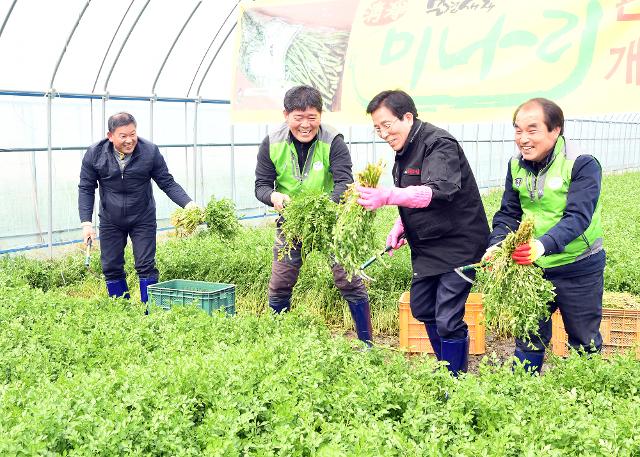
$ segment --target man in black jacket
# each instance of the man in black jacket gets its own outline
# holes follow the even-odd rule
[[[395,188],[356,188],[361,193],[358,203],[370,211],[385,205],[398,205],[399,215],[387,239],[387,244],[396,250],[407,241],[411,250],[413,274],[410,296],[410,306],[414,317],[424,323],[437,359],[449,362],[448,368],[454,375],[467,369],[469,341],[467,326],[464,321],[465,303],[472,285],[452,270],[457,267],[479,261],[485,250],[489,229],[478,187],[469,164],[459,143],[446,131],[418,119],[415,104],[409,95],[402,91],[395,90],[382,92],[371,99],[366,112],[371,115],[376,133],[389,144],[396,153],[393,174]]]
[[[141,300],[146,303],[148,299],[147,287],[158,281],[158,271],[155,264],[156,238],[156,214],[151,179],[180,207],[190,207],[195,205],[180,185],[175,182],[157,146],[137,136],[135,119],[131,114],[122,112],[109,117],[107,138],[89,147],[83,158],[80,175],[78,206],[85,244],[95,237],[92,221],[96,187],[99,187],[100,198],[99,215],[100,220],[101,262],[109,296],[130,298],[124,267],[124,251],[128,236],[131,238],[136,270],[139,276]]]

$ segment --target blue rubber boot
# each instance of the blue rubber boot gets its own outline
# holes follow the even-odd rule
[[[280,313],[286,312],[290,310],[290,298],[274,297],[269,297],[269,305],[273,311],[277,314],[282,314]]]
[[[148,300],[148,286],[158,283],[157,278],[139,278],[140,290],[140,297],[142,303],[147,304]],[[149,314],[149,310],[148,305],[145,310],[145,314]]]
[[[442,360],[442,356],[441,339],[438,333],[436,324],[425,324],[426,331],[435,354],[438,361]]]
[[[107,280],[106,283],[108,294],[111,297],[130,299],[129,289],[125,279],[119,279],[115,280]]]
[[[540,352],[528,351],[522,351],[516,347],[514,355],[517,359],[524,364],[526,370],[532,373],[536,373],[540,374],[543,363],[544,357],[544,351]]]
[[[354,322],[358,339],[366,343],[370,347],[372,346],[373,336],[370,311],[370,307],[368,299],[362,299],[360,300],[348,302],[350,312]]]
[[[148,302],[148,286],[155,284],[158,282],[157,278],[141,278],[139,279],[140,287],[140,294],[141,300],[144,304]]]
[[[464,339],[455,339],[451,340],[445,339],[441,339],[442,360],[449,362],[448,369],[456,378],[460,372],[467,372],[468,364],[469,338],[468,336]]]

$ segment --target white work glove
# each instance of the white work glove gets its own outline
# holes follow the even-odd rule
[[[92,222],[88,221],[81,223],[82,229],[82,236],[84,244],[87,245],[90,238],[93,242],[95,240],[96,236],[95,230],[93,228]]]
[[[499,244],[494,244],[487,249],[482,257],[482,262],[486,262],[490,261],[493,257],[495,253],[499,248]]]
[[[185,205],[184,209],[190,210],[188,209],[198,208],[202,210],[203,208],[199,205],[193,201],[191,201]]]
[[[270,198],[275,210],[279,211],[279,212],[283,210],[284,206],[289,202],[290,202],[290,197],[287,195],[279,192],[273,191]]]

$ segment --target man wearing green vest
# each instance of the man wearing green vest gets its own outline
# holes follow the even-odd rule
[[[317,89],[305,85],[293,87],[287,91],[284,98],[284,123],[264,139],[259,148],[256,167],[255,194],[258,200],[281,211],[284,205],[303,190],[317,190],[327,192],[336,203],[353,179],[350,154],[342,135],[326,124],[321,124],[322,96]],[[275,313],[289,311],[292,291],[297,280],[302,261],[299,246],[280,260],[278,254],[284,243],[280,228],[282,217],[277,220],[276,238],[273,253],[272,273],[269,284],[269,305]],[[348,304],[354,321],[358,338],[368,344],[372,341],[372,334],[368,294],[361,279],[355,275],[350,282],[343,268],[334,262],[332,269],[335,284]]]
[[[523,265],[535,264],[544,270],[544,276],[555,285],[556,298],[549,305],[550,311],[560,310],[571,347],[589,352],[601,350],[602,339],[599,330],[602,313],[603,279],[605,260],[602,235],[600,198],[602,171],[599,163],[593,156],[581,153],[575,144],[566,141],[563,135],[564,116],[560,107],[552,101],[542,98],[534,98],[519,106],[513,116],[515,139],[519,152],[510,160],[500,209],[494,215],[488,249],[485,258],[491,255],[494,246],[510,232],[516,230],[521,220],[527,216],[535,219],[535,239],[516,248],[512,256],[514,261]],[[515,356],[533,370],[540,372],[545,350],[551,340],[552,324],[550,319],[539,323],[539,336],[531,336],[532,346],[517,338]]]

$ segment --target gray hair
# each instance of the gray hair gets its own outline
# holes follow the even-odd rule
[[[108,122],[108,128],[109,132],[113,133],[118,127],[120,127],[132,124],[137,127],[137,123],[135,119],[131,114],[124,112],[120,112],[109,117]]]

